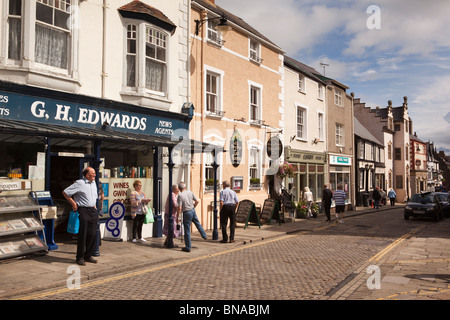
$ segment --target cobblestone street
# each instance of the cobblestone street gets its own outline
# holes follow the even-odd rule
[[[235,247],[222,245],[223,250],[213,253],[151,267],[132,272],[83,283],[80,290],[55,290],[38,297],[38,299],[63,300],[105,299],[122,300],[136,299],[165,300],[321,300],[343,297],[338,292],[359,273],[365,275],[364,279],[359,281],[360,288],[349,299],[380,298],[380,292],[376,291],[379,296],[371,296],[372,291],[368,290],[364,280],[368,277],[365,268],[368,262],[395,243],[395,240],[404,235],[421,229],[440,225],[429,221],[404,221],[401,209],[387,211],[351,217],[341,224],[314,221],[318,227],[312,230],[305,230],[266,240]],[[383,272],[392,269],[392,262],[388,268],[382,268]],[[381,262],[377,260],[374,264]]]

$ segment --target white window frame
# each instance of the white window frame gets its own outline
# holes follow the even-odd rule
[[[170,41],[171,37],[169,32],[158,27],[143,20],[129,19],[124,19],[124,32],[123,79],[122,92],[126,94],[129,93],[138,94],[144,96],[153,96],[168,99],[170,94],[170,76]],[[135,83],[135,87],[128,86],[128,64],[127,60],[128,52],[128,25],[135,25],[137,29],[136,46],[136,60]],[[161,87],[161,91],[150,88],[147,88],[146,73],[146,69],[147,59],[164,65],[164,73]],[[156,55],[153,57],[147,56],[146,49],[148,43],[155,46],[156,49],[160,48],[162,43],[165,45],[165,61],[158,59]],[[155,35],[150,36],[147,34],[147,30],[154,30],[157,35],[163,35],[165,38],[155,37]],[[153,42],[148,42],[149,38]]]
[[[249,38],[249,57],[250,61],[257,62],[255,63],[259,64],[262,62],[261,55],[261,44],[257,41],[251,38]]]
[[[262,184],[263,154],[264,144],[260,141],[256,139],[251,139],[247,141],[248,161],[248,190],[253,189],[260,189]],[[250,181],[252,166],[252,161],[251,156],[252,152],[256,152],[257,156],[256,161],[257,159],[256,168],[256,177],[254,178],[259,178],[260,182],[260,185],[255,187],[251,187]]]
[[[302,93],[306,93],[306,77],[303,75],[299,73],[298,76],[298,91]]]
[[[71,0],[71,4],[67,11],[71,17],[68,17],[70,28],[64,32],[69,32],[67,50],[67,68],[61,68],[37,62],[35,49],[36,41],[36,24],[48,26],[53,29],[62,31],[62,29],[56,26],[51,26],[36,19],[37,0],[22,0],[21,33],[21,39],[20,60],[8,59],[9,33],[9,25],[8,21],[9,15],[9,1],[2,1],[3,14],[1,18],[0,53],[0,64],[22,69],[27,72],[32,71],[42,75],[63,81],[62,84],[66,79],[77,81],[79,76],[78,72],[79,46],[78,8],[79,0]],[[57,89],[58,83],[54,82]]]
[[[219,23],[219,19],[217,19],[214,17],[208,17],[207,24],[207,40],[212,43],[219,46],[222,46],[224,42],[222,38],[221,32],[219,32],[216,28]]]
[[[216,117],[223,117],[224,113],[223,102],[223,84],[225,72],[219,69],[210,66],[204,65],[205,72],[204,81],[204,98],[205,104],[204,109],[206,115]],[[215,76],[218,82],[216,85],[217,92],[216,109],[214,112],[208,110],[207,106],[208,96],[207,87],[208,75]]]
[[[308,107],[305,106],[297,103],[296,105],[295,128],[296,135],[296,139],[302,141],[307,141],[308,137]],[[301,133],[303,134],[299,135],[299,126],[302,128]],[[302,119],[301,123],[298,121]]]
[[[342,106],[342,90],[339,89],[335,87],[334,90],[334,104],[338,106]]]
[[[345,144],[344,125],[342,124],[336,123],[335,128],[335,140],[336,146],[340,147],[344,147],[345,145]]]
[[[324,100],[324,86],[322,84],[318,83],[318,97],[316,97],[320,100]]]
[[[263,107],[263,85],[257,83],[249,80],[248,82],[249,88],[249,121],[251,124],[262,125],[263,123],[263,111],[262,113]],[[257,110],[256,111],[256,119],[252,119],[252,106],[256,106]],[[257,94],[257,101],[252,101],[252,90],[255,90]]]
[[[318,137],[320,141],[324,141],[325,137],[325,128],[324,119],[325,117],[323,112],[318,111],[317,113],[318,119]]]
[[[215,146],[219,149],[223,149],[225,145],[226,139],[218,135],[212,134],[204,137],[204,142],[212,146]],[[203,190],[213,192],[212,188],[206,188],[206,175],[207,171],[211,166],[207,165],[207,161],[211,161],[212,157],[211,152],[205,152],[201,155],[203,158],[203,164],[204,164],[202,169],[204,178],[203,185]],[[223,152],[219,152],[216,156],[217,163],[219,166],[217,170],[217,182],[220,186],[222,182],[223,158],[226,154]]]

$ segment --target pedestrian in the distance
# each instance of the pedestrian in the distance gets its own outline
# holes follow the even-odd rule
[[[388,193],[388,197],[390,201],[390,205],[393,206],[395,205],[396,196],[396,192],[391,188],[389,192]]]
[[[313,195],[309,188],[307,187],[305,187],[303,197],[306,202],[307,206],[307,217],[309,220],[312,216],[312,212],[311,209],[313,201]]]
[[[337,189],[333,194],[333,198],[335,202],[335,207],[336,221],[340,223],[344,223],[343,218],[345,210],[345,205],[346,195],[344,191],[342,189],[342,184],[338,184]]]
[[[230,185],[227,181],[223,181],[223,190],[221,190],[219,199],[220,201],[220,220],[222,232],[222,238],[221,243],[227,243],[228,241],[227,229],[228,219],[230,220],[230,238],[229,236],[230,243],[235,242],[234,237],[235,234],[236,216],[235,210],[239,201],[237,195],[235,191],[230,189]]]
[[[326,216],[327,217],[326,221],[331,221],[330,215],[330,211],[333,194],[333,192],[329,189],[327,185],[324,185],[323,187],[322,202]]]
[[[374,201],[374,207],[375,209],[379,209],[379,206],[381,198],[381,193],[379,187],[375,187],[375,188],[372,193],[372,197]]]
[[[186,184],[182,182],[179,185],[180,194],[179,192],[177,202],[178,206],[178,210],[179,216],[182,212],[183,216],[183,219],[185,247],[181,249],[186,252],[191,252],[191,223],[195,223],[194,224],[200,233],[203,239],[206,240],[207,236],[196,215],[195,208],[199,202],[195,195],[194,195],[192,191],[186,190]]]
[[[98,198],[98,189],[95,181],[96,173],[92,167],[88,167],[83,170],[83,178],[78,180],[70,186],[65,189],[62,193],[65,198],[71,205],[73,211],[77,211],[79,215],[79,228],[77,244],[76,262],[80,265],[84,265],[88,262],[93,263],[98,263],[93,257],[97,236],[98,214],[96,205]]]

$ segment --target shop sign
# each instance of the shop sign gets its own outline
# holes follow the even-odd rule
[[[269,139],[267,143],[267,153],[270,159],[275,160],[279,159],[281,157],[283,150],[283,145],[281,141],[278,136],[274,136]]]
[[[341,165],[350,166],[351,164],[351,158],[347,157],[337,156],[330,156],[330,165]]]
[[[0,192],[3,191],[10,191],[23,190],[27,190],[31,189],[31,182],[29,181],[22,181],[18,180],[20,181],[14,181],[0,182]]]
[[[315,153],[301,152],[294,150],[291,149],[289,152],[289,157],[288,155],[286,159],[292,162],[314,163],[322,164],[325,163],[325,155],[320,153]]]
[[[242,139],[238,131],[235,131],[232,136],[230,140],[230,158],[231,162],[234,167],[238,167],[242,159]]]
[[[125,215],[125,207],[121,202],[116,202],[112,204],[109,210],[110,218],[106,221],[105,226],[106,229],[104,238],[102,239],[109,240],[113,240],[120,241],[124,215]]]
[[[47,99],[19,94],[2,92],[0,90],[0,119],[20,120],[59,125],[100,129],[105,125],[113,130],[132,133],[171,137],[177,129],[186,129],[186,122],[178,119],[163,118],[151,115],[146,115],[118,110],[110,109],[89,105],[83,105],[66,101],[58,101],[51,99]]]

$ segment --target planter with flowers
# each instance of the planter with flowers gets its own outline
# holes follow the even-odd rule
[[[296,206],[296,218],[305,219],[306,219],[307,215],[307,206],[306,201],[302,200],[303,201],[298,202]]]
[[[287,162],[285,162],[279,166],[277,174],[279,177],[283,178],[287,176],[291,176],[294,174],[294,170],[293,166],[289,163]]]

